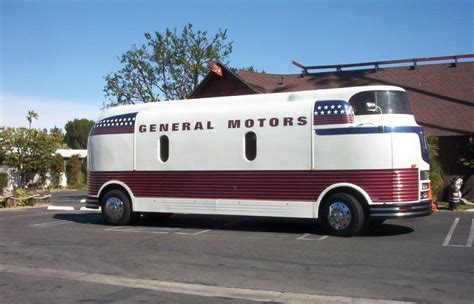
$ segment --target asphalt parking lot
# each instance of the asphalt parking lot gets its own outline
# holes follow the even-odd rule
[[[429,217],[389,221],[370,233],[353,238],[338,238],[325,235],[314,221],[279,218],[220,216],[177,215],[162,219],[144,219],[135,225],[118,227],[105,225],[99,213],[80,210],[75,196],[55,196],[52,204],[68,204],[75,207],[75,211],[49,211],[44,208],[0,211],[0,303],[126,302],[177,303],[256,303],[260,302],[319,303],[374,303],[392,301],[442,303],[471,303],[474,298],[472,287],[474,275],[474,212],[438,212]]]

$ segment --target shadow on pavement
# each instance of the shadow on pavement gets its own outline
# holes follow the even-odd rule
[[[359,237],[377,237],[392,236],[408,234],[414,232],[414,229],[410,228],[410,227],[394,224],[387,224],[385,223],[366,231]]]
[[[314,235],[325,235],[317,220],[311,219],[278,218],[268,217],[233,216],[215,215],[186,215],[178,214],[160,217],[155,215],[149,216],[145,214],[136,223],[129,225],[129,227],[140,228],[168,228],[187,229],[239,231],[296,234],[303,234],[308,233]],[[391,236],[407,234],[413,232],[413,229],[405,226],[390,224],[383,224],[360,235],[362,237],[372,237]],[[54,214],[54,218],[62,220],[71,221],[84,224],[92,224],[100,226],[106,226],[101,214],[99,213],[86,213],[80,214],[64,213]]]

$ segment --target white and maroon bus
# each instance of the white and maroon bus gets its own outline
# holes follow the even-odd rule
[[[405,91],[401,88],[390,86],[366,86],[347,88],[172,101],[106,108],[90,133],[88,144],[88,207],[100,207],[106,223],[117,225],[127,224],[140,213],[177,213],[262,216],[304,218],[319,218],[329,234],[347,236],[356,234],[371,222],[380,222],[389,218],[413,217],[431,214],[431,197],[427,146],[422,128],[416,122],[410,110]]]

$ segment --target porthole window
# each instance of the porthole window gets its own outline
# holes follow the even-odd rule
[[[166,162],[168,160],[169,156],[169,139],[166,135],[162,135],[159,140],[160,142],[160,158],[162,162]]]
[[[247,160],[252,161],[256,158],[257,154],[257,137],[255,133],[253,132],[249,132],[245,134],[245,156]]]

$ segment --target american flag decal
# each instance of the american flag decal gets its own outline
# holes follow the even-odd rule
[[[353,111],[351,105],[347,101],[339,100],[326,100],[322,101],[316,101],[314,109],[314,125],[333,124],[338,124],[353,123],[354,119]]]
[[[91,132],[91,135],[112,134],[134,133],[135,121],[137,113],[130,113],[108,117],[101,120],[96,123]]]

